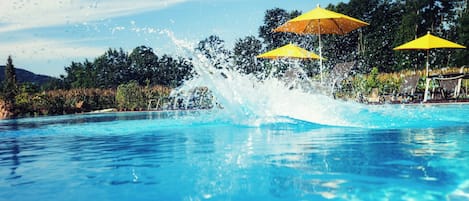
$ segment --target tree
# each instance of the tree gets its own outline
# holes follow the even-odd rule
[[[330,4],[327,9],[353,17],[369,23],[371,25],[366,26],[343,35],[331,34],[327,35],[323,35],[323,51],[327,58],[326,64],[333,66],[337,63],[354,60],[356,61],[365,60],[365,54],[368,46],[366,38],[368,32],[367,32],[374,23],[371,23],[376,12],[378,0],[352,0],[348,3],[341,3],[335,6]],[[367,72],[368,68],[367,63],[362,70]],[[380,39],[382,39],[384,35],[379,35]],[[328,55],[335,55],[332,57],[328,57]]]
[[[408,3],[400,5],[401,13],[402,17],[401,18],[401,24],[398,26],[397,31],[394,35],[393,47],[396,47],[407,42],[416,38],[417,37],[418,21],[418,12],[417,5],[415,1],[409,1]],[[400,51],[395,53],[396,61],[395,66],[393,70],[401,70],[407,68],[409,68],[413,65],[420,66],[422,63],[419,64],[419,57],[411,55],[419,55],[413,52],[412,54],[407,51]]]
[[[467,0],[466,3],[462,8],[462,11],[458,19],[457,27],[456,28],[457,38],[457,42],[460,44],[466,46],[464,47],[469,47],[469,14],[467,10]],[[469,61],[467,58],[469,57],[469,53],[468,51],[464,49],[465,50],[454,50],[456,51],[456,55],[455,64],[459,66],[468,65],[469,65]]]
[[[264,18],[264,24],[259,27],[259,37],[263,39],[267,50],[275,49],[276,48],[289,43],[290,42],[301,42],[296,35],[291,33],[273,32],[272,30],[285,23],[289,20],[298,16],[302,13],[298,11],[293,11],[289,13],[286,10],[278,8],[274,8],[266,11]]]
[[[158,75],[156,73],[158,66],[158,57],[154,53],[152,48],[144,46],[138,46],[129,54],[131,72],[130,75],[131,75],[130,79],[137,80],[140,85],[144,85],[147,80],[154,84],[158,83],[158,79],[154,77]]]
[[[156,70],[154,78],[157,79],[155,83],[161,85],[172,87],[176,87],[181,85],[184,81],[184,80],[192,76],[193,70],[193,64],[189,60],[179,57],[175,59],[167,55],[163,55],[158,61],[158,67]]]
[[[229,68],[228,63],[230,55],[230,52],[225,48],[225,44],[223,40],[217,36],[213,35],[212,35],[207,38],[199,42],[195,50],[203,55],[209,60],[210,64],[216,68],[220,69],[223,68]]]
[[[234,61],[239,71],[248,74],[254,73],[258,73],[262,71],[262,67],[261,64],[256,62],[256,56],[261,53],[262,45],[261,41],[253,36],[248,36],[243,39],[239,39],[235,42],[234,49]]]
[[[368,70],[373,67],[377,67],[380,72],[390,72],[398,70],[396,67],[396,52],[392,49],[397,46],[396,44],[396,35],[400,25],[405,22],[402,21],[402,8],[397,4],[390,1],[383,1],[376,4],[375,8],[369,10],[365,17],[370,25],[363,29],[363,44],[361,48],[364,62]]]
[[[63,78],[64,83],[66,84],[67,88],[93,88],[97,86],[96,79],[96,73],[93,65],[94,64],[87,60],[86,59],[84,63],[74,62],[69,66],[64,68],[67,74],[67,76]]]
[[[176,82],[174,86],[179,86],[183,84],[184,80],[187,80],[191,78],[194,74],[194,67],[191,61],[182,57],[178,57],[176,61],[177,66],[176,71],[177,75],[175,81],[176,79]]]
[[[103,55],[97,58],[93,63],[96,73],[97,87],[102,88],[116,88],[119,84],[128,82],[128,79],[131,75],[129,58],[126,52],[125,53],[121,47],[118,52],[116,49],[110,49]]]
[[[82,68],[81,63],[73,62],[72,62],[70,66],[66,67],[65,68],[65,72],[67,73],[67,77],[64,78],[64,82],[71,88],[80,88],[83,81],[84,80],[81,80],[84,75],[83,69]]]
[[[11,56],[9,56],[7,60],[7,61],[5,69],[5,79],[3,85],[3,95],[6,100],[7,101],[14,105],[14,103],[15,97],[17,93],[17,89],[16,72]]]

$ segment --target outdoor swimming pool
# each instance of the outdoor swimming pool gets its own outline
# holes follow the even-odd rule
[[[241,124],[226,117],[225,110],[90,114],[10,120],[0,121],[0,200],[16,201],[39,200],[469,200],[469,105],[433,106],[361,106],[352,125],[361,124],[365,126],[328,126],[281,116],[263,120],[255,125]]]

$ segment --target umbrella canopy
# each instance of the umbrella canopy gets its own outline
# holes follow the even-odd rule
[[[438,37],[433,35],[429,32],[424,36],[420,37],[416,39],[399,46],[393,49],[394,50],[427,50],[426,74],[426,76],[428,76],[429,66],[429,51],[430,49],[443,48],[466,48],[466,47],[458,44]]]
[[[317,34],[319,37],[319,49],[320,57],[322,57],[321,40],[321,34],[338,34],[343,35],[360,27],[368,25],[368,23],[362,21],[342,14],[327,10],[322,8],[318,6],[318,7],[291,20],[273,30],[275,32],[290,32],[300,34]],[[320,65],[321,83],[322,81],[322,59],[319,59]]]
[[[259,55],[258,54],[257,58],[263,58],[272,59],[287,58],[308,59],[320,59],[320,57],[316,54],[312,52],[310,52],[304,49],[292,44],[288,44],[283,46],[267,52]]]
[[[322,8],[318,6],[318,7],[291,20],[273,30],[276,32],[290,32],[300,34],[336,34],[343,35],[360,27],[368,25],[368,23],[362,21],[351,17]]]
[[[426,50],[438,48],[465,48],[467,47],[458,44],[438,37],[433,35],[429,33],[428,31],[426,35],[406,43],[395,48],[393,49],[396,50]]]

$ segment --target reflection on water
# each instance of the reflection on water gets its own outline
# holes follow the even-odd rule
[[[80,124],[91,123],[108,122],[130,120],[153,119],[163,119],[176,118],[180,116],[185,116],[198,113],[198,111],[171,111],[167,112],[145,112],[123,113],[97,113],[95,114],[91,113],[87,114],[73,115],[51,116],[47,117],[15,119],[5,120],[0,121],[0,131],[7,131],[24,129],[45,127],[51,125],[65,125]]]
[[[467,161],[467,137],[457,134],[468,133],[468,129],[456,128],[454,133],[449,132],[448,128],[437,130],[429,130],[423,129],[410,131],[408,130],[367,130],[335,129],[327,129],[323,135],[316,130],[310,132],[309,139],[297,140],[301,142],[300,147],[296,147],[299,151],[294,154],[287,152],[275,155],[272,161],[278,166],[301,169],[302,173],[298,177],[293,174],[288,174],[284,178],[275,180],[281,190],[286,183],[290,186],[297,186],[306,192],[322,196],[327,199],[341,197],[348,200],[356,198],[373,200],[377,197],[348,197],[355,194],[343,190],[352,190],[365,194],[369,194],[380,197],[390,196],[389,200],[400,200],[406,197],[418,197],[422,190],[433,200],[440,200],[444,198],[445,187],[453,186],[458,184],[458,180],[465,177],[461,170],[468,170],[468,165],[455,164],[451,161]],[[433,134],[439,136],[446,136],[436,141],[432,141],[421,137]],[[431,153],[415,155],[420,150],[438,150]],[[452,166],[458,166],[450,171],[446,169]],[[413,192],[408,191],[412,189],[420,189]],[[459,159],[450,156],[458,155]],[[376,189],[383,190],[379,194]],[[460,140],[458,144],[454,142]]]
[[[124,114],[103,116],[82,116],[86,120],[61,119],[37,126],[28,126],[29,122],[16,121],[18,128],[0,134],[0,196],[0,200],[7,197],[13,200],[139,200],[202,200],[206,199],[225,200],[325,200],[329,199],[344,200],[374,200],[380,198],[391,200],[413,199],[418,200],[443,200],[447,197],[457,196],[466,189],[462,184],[468,176],[469,144],[467,136],[469,130],[467,126],[426,129],[375,129],[328,127],[308,124],[300,121],[266,125],[259,127],[250,127],[193,120],[190,115],[175,118],[173,113],[161,117],[146,113],[128,114],[126,118]],[[90,118],[103,120],[92,124]]]
[[[2,158],[2,165],[4,161],[6,162],[10,162],[11,164],[11,171],[9,177],[6,178],[7,180],[12,179],[16,179],[21,177],[21,175],[17,175],[16,172],[17,167],[21,164],[20,163],[18,155],[20,152],[20,148],[16,139],[12,139],[9,143],[0,143],[6,146],[7,146],[4,150],[2,149],[0,150],[3,156],[3,152],[7,152],[5,153],[11,152],[7,155],[12,155],[9,157]]]

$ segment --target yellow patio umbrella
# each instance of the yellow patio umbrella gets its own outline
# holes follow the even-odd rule
[[[316,54],[312,52],[310,52],[304,49],[292,44],[288,44],[283,46],[267,52],[259,55],[258,54],[257,58],[263,58],[272,59],[287,58],[308,59],[320,59],[320,57]]]
[[[426,75],[428,78],[429,70],[429,51],[430,49],[443,48],[466,48],[466,47],[458,44],[438,37],[433,35],[429,32],[424,36],[420,37],[416,39],[399,46],[393,49],[394,50],[426,50],[427,52],[426,71]]]
[[[319,38],[319,57],[322,58],[321,34],[336,34],[343,35],[358,28],[365,26],[369,24],[360,20],[338,13],[322,8],[318,6],[314,9],[295,18],[288,21],[284,24],[280,26],[273,30],[275,32],[290,32],[298,34],[317,34]],[[322,83],[322,59],[319,59],[320,67],[320,77]]]

